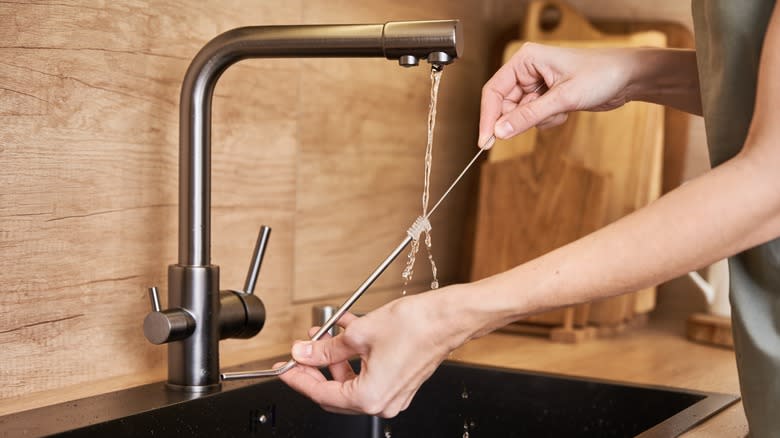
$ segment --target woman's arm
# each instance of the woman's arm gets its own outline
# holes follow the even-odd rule
[[[636,290],[659,283],[780,236],[780,112],[780,85],[776,79],[780,76],[780,9],[775,7],[767,30],[761,56],[755,107],[750,129],[742,150],[736,157],[669,193],[648,206],[592,234],[528,263],[474,284],[475,295],[498,297],[491,302],[502,302],[507,304],[493,308],[487,307],[487,317],[484,330],[489,330],[531,312],[541,311],[553,307],[607,297]],[[485,303],[476,297],[472,304]]]

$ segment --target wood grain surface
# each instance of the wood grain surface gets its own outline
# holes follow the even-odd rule
[[[207,40],[230,27],[260,23],[299,22],[302,4],[294,1],[259,4],[247,11],[244,2],[223,2],[219,9],[195,2],[114,2],[0,3],[0,121],[0,163],[0,269],[4,293],[0,294],[0,399],[118,376],[157,373],[165,367],[163,347],[153,346],[144,339],[140,325],[149,309],[146,286],[161,285],[165,304],[166,265],[175,261],[178,165],[178,100],[180,84],[190,59]],[[264,334],[241,344],[240,348],[258,351],[288,339],[291,315],[283,310],[290,304],[297,151],[295,109],[288,104],[297,98],[300,67],[288,61],[246,62],[228,71],[216,90],[214,104],[213,261],[222,266],[222,285],[240,288],[259,224],[266,223],[275,229],[259,289],[270,311]],[[222,351],[229,353],[233,347],[227,343]]]
[[[733,349],[734,345],[732,326],[730,317],[703,313],[694,313],[688,319],[686,323],[686,334],[688,339],[707,344],[720,346]]]
[[[478,280],[505,271],[542,255],[592,232],[603,226],[606,212],[609,177],[599,174],[571,161],[556,155],[532,154],[493,162],[485,162],[481,169],[475,244],[475,255],[472,266],[471,279]],[[564,318],[564,309],[524,318],[525,321],[547,324],[560,324]]]

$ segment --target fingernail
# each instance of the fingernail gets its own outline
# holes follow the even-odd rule
[[[504,139],[512,135],[514,131],[514,129],[511,124],[507,121],[499,121],[495,126],[495,133],[497,137]]]
[[[487,144],[491,137],[490,135],[486,135],[480,137],[477,144],[479,148],[484,149],[487,147]]]
[[[298,342],[293,347],[293,355],[300,357],[310,357],[312,353],[312,344],[308,342]]]
[[[496,137],[495,135],[491,135],[482,147],[482,149],[488,149],[492,148],[496,141]]]

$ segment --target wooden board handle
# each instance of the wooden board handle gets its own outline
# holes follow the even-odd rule
[[[558,39],[562,40],[575,39],[599,39],[603,36],[584,16],[564,2],[557,0],[536,0],[529,3],[524,26],[524,32],[520,35],[522,39],[532,41],[542,39]]]

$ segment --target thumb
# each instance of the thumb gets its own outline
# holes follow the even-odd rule
[[[329,365],[345,361],[352,357],[356,352],[343,341],[344,335],[333,338],[324,339],[317,341],[300,341],[294,344],[292,351],[293,358],[298,362],[302,364],[316,367]]]
[[[549,118],[555,115],[568,112],[570,109],[568,103],[562,98],[562,94],[559,89],[553,88],[537,98],[520,104],[510,112],[501,117],[495,124],[494,132],[499,139],[508,139],[529,129],[538,125]]]

